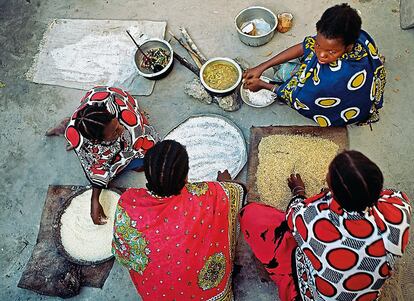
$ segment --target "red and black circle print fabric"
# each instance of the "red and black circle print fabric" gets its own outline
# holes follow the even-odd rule
[[[102,86],[98,86],[88,91],[82,99],[80,105],[72,115],[71,119],[65,133],[66,138],[73,147],[89,180],[94,184],[101,186],[106,186],[112,178],[116,176],[132,160],[136,158],[143,158],[147,150],[151,148],[158,140],[158,134],[154,128],[148,124],[146,118],[140,110],[137,101],[127,92],[119,88]],[[126,129],[123,134],[118,140],[111,144],[105,142],[97,144],[87,140],[76,128],[75,123],[78,111],[89,105],[100,105],[105,106],[110,113],[114,114],[120,123]]]
[[[380,290],[386,279],[390,277],[394,261],[393,257],[402,255],[408,243],[411,208],[408,198],[403,192],[391,190],[383,190],[377,204],[363,212],[347,212],[335,201],[330,192],[305,200],[298,198],[292,202],[287,213],[287,221],[298,244],[296,252],[296,264],[298,279],[300,292],[303,300],[307,301],[321,298],[327,300],[376,300]]]

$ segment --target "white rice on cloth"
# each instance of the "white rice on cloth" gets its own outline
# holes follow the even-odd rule
[[[110,190],[102,190],[99,200],[108,219],[106,224],[102,225],[95,225],[90,215],[92,188],[73,198],[70,204],[61,216],[61,227],[60,231],[62,244],[67,253],[77,260],[95,262],[103,260],[112,256],[111,249],[111,245],[113,234],[113,228],[115,212],[118,200],[120,195]]]
[[[239,173],[247,161],[247,152],[244,138],[240,131],[236,126],[219,116],[214,116],[209,115],[205,116],[195,116],[188,119],[168,134],[164,139],[174,140],[185,146],[189,156],[189,172],[188,177],[190,182],[209,181],[215,181],[217,177],[217,172],[226,170],[227,168],[233,179]]]
[[[260,199],[264,203],[277,208],[281,210],[285,210],[291,198],[291,192],[287,184],[288,177],[293,173],[299,173],[305,185],[307,196],[309,197],[319,193],[323,187],[327,187],[326,180],[329,165],[338,152],[339,146],[330,140],[311,136],[293,135],[273,135],[262,138],[258,147],[259,162],[256,175],[256,183]]]

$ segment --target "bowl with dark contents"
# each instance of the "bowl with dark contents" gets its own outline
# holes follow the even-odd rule
[[[135,54],[135,63],[137,67],[138,73],[142,76],[148,79],[155,80],[163,78],[168,75],[171,71],[173,67],[173,50],[171,46],[167,41],[160,39],[154,38],[150,38],[140,45],[140,47],[143,52],[143,54],[138,48]]]

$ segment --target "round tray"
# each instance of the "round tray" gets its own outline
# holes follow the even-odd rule
[[[55,218],[53,224],[53,235],[56,247],[59,253],[69,261],[75,264],[82,265],[95,265],[103,263],[108,261],[112,259],[113,255],[107,258],[97,261],[89,261],[77,259],[71,256],[65,249],[62,243],[61,238],[61,218],[63,214],[70,204],[73,199],[78,196],[91,189],[93,189],[89,187],[81,187],[73,192],[72,194],[67,197],[61,209],[56,213]],[[121,195],[122,193],[119,189],[109,188],[107,189],[110,190]]]
[[[226,163],[227,168],[229,172],[233,179],[234,179],[243,168],[247,161],[247,149],[245,140],[242,131],[238,128],[236,124],[230,120],[220,115],[212,114],[201,114],[192,116],[186,119],[180,123],[170,131],[168,133],[163,139],[171,139],[169,136],[178,128],[184,124],[190,121],[195,119],[212,118],[216,118],[221,120],[225,122],[234,129],[237,133],[239,137],[239,146],[237,162],[232,162]],[[185,143],[181,141],[177,140],[179,142],[188,147],[190,160],[189,180],[197,182],[198,181],[215,181],[217,174],[218,170],[211,169],[208,174],[209,174],[209,178],[196,178],[192,176],[191,167],[191,148]],[[216,154],[216,156],[211,152],[211,160],[228,159],[228,157],[223,154],[220,156]],[[190,142],[196,145],[196,137],[187,135],[185,138]],[[208,164],[208,163],[202,166],[214,166],[214,164]],[[220,137],[214,136],[215,139]],[[198,134],[202,135],[202,133],[196,133]]]

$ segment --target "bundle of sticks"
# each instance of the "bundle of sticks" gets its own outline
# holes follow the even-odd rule
[[[189,54],[198,68],[191,64],[184,58],[174,52],[174,57],[182,64],[197,75],[199,75],[199,69],[207,60],[205,56],[201,52],[190,36],[188,32],[184,27],[180,27],[179,29],[182,35],[182,38],[177,38],[170,30],[169,33],[183,48],[187,50]]]

